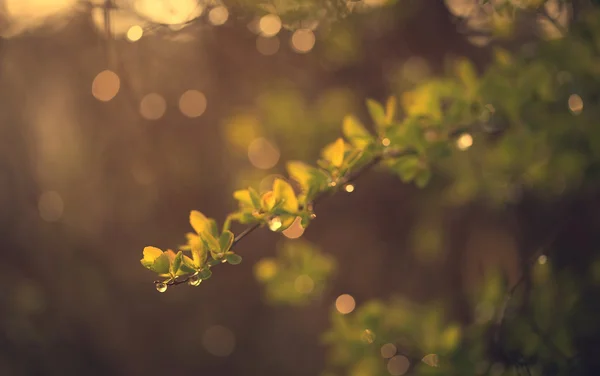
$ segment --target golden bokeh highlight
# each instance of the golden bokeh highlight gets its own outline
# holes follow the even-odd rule
[[[272,14],[268,14],[262,17],[261,17],[258,23],[258,28],[261,35],[267,37],[271,37],[277,35],[282,28],[282,24],[281,20],[278,15]]]
[[[282,232],[284,236],[285,236],[290,239],[296,239],[302,236],[305,230],[302,226],[301,223],[301,218],[297,216],[292,224],[292,225]]]
[[[50,222],[55,222],[59,220],[62,216],[64,209],[64,203],[62,198],[58,192],[52,191],[48,191],[41,194],[38,201],[38,209],[40,217],[45,221]]]
[[[347,294],[341,294],[336,300],[335,305],[338,312],[342,314],[348,314],[352,312],[355,308],[356,304],[355,300],[351,295]]]
[[[383,146],[387,146],[386,147],[390,145],[391,143],[391,142],[389,138],[383,138],[381,142]]]
[[[259,261],[256,265],[254,269],[255,274],[257,278],[261,281],[267,281],[273,278],[277,273],[278,268],[277,264],[275,260],[270,258],[266,258]]]
[[[385,343],[387,344],[382,345],[381,350],[380,348],[381,356],[386,359],[387,359],[391,358],[396,355],[397,349],[397,348],[394,344],[390,343]]]
[[[148,120],[158,120],[165,114],[166,110],[166,102],[164,98],[160,95],[156,93],[150,93],[143,97],[140,103],[139,109],[141,116]]]
[[[312,50],[315,44],[316,39],[314,34],[312,30],[308,29],[297,29],[293,34],[291,38],[291,45],[294,51],[300,53],[306,53]]]
[[[547,263],[547,256],[545,255],[540,255],[538,258],[538,263],[541,265],[543,265]]]
[[[568,101],[568,105],[569,109],[573,114],[577,115],[581,113],[583,109],[584,104],[582,98],[577,94],[573,94],[569,97]]]
[[[439,365],[439,358],[437,354],[428,354],[422,358],[422,362],[432,367],[438,367]]]
[[[226,23],[229,17],[229,13],[228,9],[224,6],[218,6],[213,8],[209,11],[208,18],[210,23],[216,26],[222,25]]]
[[[119,91],[120,87],[120,80],[117,74],[110,70],[104,70],[97,75],[94,79],[92,83],[92,95],[97,99],[105,102],[109,101],[115,97]]]
[[[269,169],[275,166],[279,160],[280,156],[279,150],[268,141],[264,138],[260,137],[250,143],[248,147],[248,158],[252,165],[258,168],[263,169]]]
[[[344,188],[346,192],[350,193],[354,191],[355,190],[355,186],[352,184],[347,184]]]
[[[229,329],[220,325],[215,325],[208,328],[205,332],[202,338],[202,342],[205,349],[214,356],[223,357],[229,356],[235,350],[235,337],[233,332]]]
[[[207,101],[206,97],[202,92],[195,90],[188,90],[182,94],[179,100],[179,108],[182,113],[186,116],[192,118],[198,117],[202,115],[205,111],[207,107]]]
[[[204,9],[197,0],[172,0],[168,1],[146,0],[136,0],[134,3],[134,10],[143,17],[153,22],[177,27],[201,15]]]
[[[463,151],[467,150],[471,147],[473,143],[473,139],[471,135],[467,133],[463,134],[457,139],[456,144],[459,149]]]
[[[78,0],[51,0],[3,0],[3,10],[6,12],[5,17],[18,20],[20,19],[32,21],[37,19],[42,20],[55,15],[69,11],[78,4]]]
[[[256,40],[256,47],[259,52],[263,55],[268,56],[276,54],[279,50],[280,46],[280,41],[277,36],[271,37],[265,37],[259,35]]]
[[[314,282],[312,278],[310,276],[306,275],[300,275],[295,279],[294,283],[294,287],[296,291],[302,294],[307,294],[311,293],[314,289]]]
[[[143,29],[142,27],[138,25],[134,25],[129,28],[127,32],[126,36],[129,41],[133,42],[137,41],[141,39],[143,35]]]
[[[225,136],[230,145],[236,148],[240,151],[246,152],[250,142],[260,136],[262,132],[260,121],[254,114],[237,114],[226,121],[224,126]]]
[[[395,355],[388,361],[387,365],[387,369],[391,376],[400,376],[405,374],[408,370],[410,366],[410,361],[405,356],[401,355]]]

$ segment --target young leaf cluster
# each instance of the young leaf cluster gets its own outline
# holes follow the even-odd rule
[[[409,117],[403,121],[396,120],[397,100],[391,96],[385,105],[370,99],[366,103],[376,132],[370,132],[357,117],[350,115],[343,120],[342,131],[344,138],[340,137],[322,149],[320,158],[314,166],[301,161],[291,161],[286,164],[289,180],[276,177],[270,189],[262,194],[252,187],[235,191],[232,196],[238,203],[238,210],[228,215],[220,230],[216,221],[195,210],[190,213],[190,224],[194,231],[187,234],[187,243],[179,248],[177,253],[171,250],[164,251],[155,247],[145,247],[141,264],[165,279],[156,283],[157,290],[164,292],[168,286],[186,283],[195,286],[212,275],[211,268],[222,263],[239,264],[242,258],[232,249],[238,241],[256,229],[265,226],[275,232],[282,232],[290,227],[297,217],[305,229],[315,217],[314,206],[317,201],[342,189],[344,185],[354,180],[367,170],[382,162],[405,181],[413,181],[420,187],[426,185],[431,176],[429,165],[433,156],[432,150],[440,146],[425,137],[427,129],[419,122]],[[250,226],[236,237],[230,229],[233,222]]]

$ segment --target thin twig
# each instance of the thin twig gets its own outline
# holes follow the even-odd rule
[[[340,188],[347,184],[355,181],[385,160],[393,159],[397,159],[402,157],[418,155],[418,151],[412,148],[398,149],[394,149],[390,148],[379,154],[377,154],[370,160],[364,164],[352,173],[338,181],[333,190],[326,190],[317,195],[307,206],[312,208],[318,202],[322,201],[325,197],[338,192]],[[231,247],[232,249],[244,238],[262,226],[262,223],[258,222],[248,227],[235,237]],[[448,139],[453,139],[458,137],[466,132],[469,132],[480,129],[477,127],[463,127],[449,131],[447,135]],[[164,283],[169,286],[174,286],[187,283],[192,276],[188,275],[181,279],[173,279],[167,282],[155,281],[155,283]]]

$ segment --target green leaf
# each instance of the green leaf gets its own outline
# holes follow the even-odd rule
[[[202,233],[207,229],[208,229],[209,225],[208,219],[201,212],[194,210],[190,211],[190,216],[189,220],[192,227],[196,232],[197,234],[201,234]]]
[[[390,125],[392,124],[395,118],[397,109],[397,102],[396,97],[392,96],[390,97],[389,97],[386,103],[385,125],[389,126]]]
[[[294,213],[298,211],[298,201],[295,193],[292,187],[289,183],[282,179],[278,178],[274,180],[273,187],[273,191],[274,197],[276,202],[282,202],[280,208],[284,210],[289,213]]]
[[[372,99],[367,99],[366,102],[367,108],[371,117],[378,128],[382,128],[387,125],[386,118],[386,114],[384,109],[382,105],[378,102]]]
[[[239,202],[241,208],[254,208],[254,204],[251,197],[249,190],[238,190],[233,193],[233,197]]]
[[[289,161],[286,166],[289,176],[299,184],[302,191],[305,192],[310,189],[311,183],[313,176],[312,170],[316,170],[317,169],[303,162],[297,161]]]
[[[141,262],[144,267],[148,267],[154,264],[155,260],[159,257],[163,255],[163,251],[156,247],[148,246],[144,248],[143,253],[143,259],[140,260]]]
[[[467,89],[469,97],[473,95],[476,89],[478,84],[478,80],[476,71],[474,66],[469,60],[465,59],[460,59],[456,64],[456,73]]]
[[[163,255],[159,256],[155,261],[151,267],[149,269],[159,274],[160,275],[166,275],[169,273],[170,269],[170,260],[167,254],[163,252]]]
[[[212,275],[212,271],[208,268],[204,268],[206,269],[202,269],[199,273],[198,276],[203,280],[209,279]]]
[[[323,158],[327,161],[332,165],[338,168],[342,166],[344,160],[345,148],[345,144],[342,138],[338,138],[336,141],[328,145],[323,149],[322,154]]]
[[[429,182],[432,176],[431,171],[429,168],[422,168],[415,177],[414,180],[415,180],[415,184],[420,188],[422,188],[426,186]]]
[[[350,143],[356,147],[361,149],[367,146],[374,138],[367,130],[359,120],[355,116],[349,115],[344,118],[342,128],[344,136],[350,141]]]
[[[229,264],[236,265],[241,263],[242,261],[242,257],[237,254],[233,253],[230,253],[226,255],[226,260]]]
[[[208,253],[206,248],[204,242],[200,240],[200,242],[194,243],[191,248],[193,264],[195,268],[201,268],[205,263],[208,257]]]
[[[199,268],[194,265],[194,261],[189,257],[184,255],[183,258],[183,262],[180,266],[180,270],[179,270],[181,274],[192,274],[196,272]]]
[[[292,161],[287,163],[287,170],[290,177],[300,185],[301,192],[305,195],[305,200],[310,201],[314,195],[325,188],[327,184],[327,175],[322,170],[299,161]]]
[[[260,195],[254,188],[250,187],[249,186],[248,190],[254,208],[258,209],[259,207],[260,209],[260,201],[261,203]]]
[[[217,223],[214,219],[210,219],[208,220],[210,233],[214,236],[212,237],[218,238],[219,236],[219,231]]]
[[[204,241],[207,247],[211,252],[220,251],[220,246],[219,242],[210,232],[206,231],[204,233],[200,234],[201,239]]]
[[[177,273],[183,261],[183,252],[179,251],[176,255],[172,262],[170,266],[170,273],[173,275],[177,275]]]
[[[167,275],[169,272],[171,263],[168,254],[164,252],[158,248],[154,247],[145,247],[143,253],[144,257],[141,261],[142,265],[148,269],[161,275]]]
[[[230,231],[224,231],[221,235],[219,239],[220,251],[223,252],[228,252],[230,249],[233,243],[234,239],[234,234]]]

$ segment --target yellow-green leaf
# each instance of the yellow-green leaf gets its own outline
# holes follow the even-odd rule
[[[209,250],[214,251],[218,251],[220,250],[220,246],[218,241],[212,234],[211,232],[205,231],[204,233],[200,234],[200,236],[205,243]]]
[[[234,239],[234,234],[230,231],[224,231],[221,235],[219,239],[220,251],[224,253],[229,251],[233,243]]]
[[[386,103],[385,124],[386,125],[388,126],[392,124],[396,115],[397,103],[396,97],[392,96],[390,97],[389,97]]]
[[[242,257],[234,253],[233,253],[226,255],[226,259],[229,264],[236,265],[240,264],[242,261]]]
[[[171,264],[170,271],[172,275],[177,275],[178,272],[183,261],[183,252],[179,251],[176,255]]]
[[[143,253],[144,257],[141,261],[142,265],[148,269],[161,275],[168,274],[170,269],[170,261],[168,255],[158,248],[149,246],[150,247],[145,247]]]
[[[171,261],[170,260],[167,253],[164,253],[156,259],[149,269],[157,273],[162,276],[167,275],[169,274]]]
[[[477,74],[474,66],[469,60],[465,59],[460,59],[456,65],[456,73],[467,89],[470,95],[472,95],[476,89],[478,83]]]
[[[156,247],[150,246],[148,246],[144,248],[143,253],[143,258],[141,261],[144,266],[153,264],[155,260],[163,254],[162,250]]]
[[[382,127],[386,125],[386,116],[385,111],[382,105],[378,102],[372,99],[367,99],[366,102],[367,108],[372,119],[377,127]]]
[[[180,275],[187,274],[191,274],[196,272],[199,268],[195,267],[194,262],[190,257],[184,255],[183,257],[183,261],[180,267],[179,271]]]
[[[239,202],[241,208],[252,208],[254,207],[252,199],[249,190],[238,190],[233,193],[233,197]]]
[[[345,144],[342,138],[338,138],[336,141],[326,146],[323,150],[323,158],[329,162],[336,167],[341,167],[343,163],[345,150]]]
[[[284,210],[290,213],[294,213],[298,211],[298,201],[295,193],[292,187],[289,183],[282,179],[278,178],[274,180],[273,186],[273,190],[274,198],[276,202],[282,202],[280,207]]]
[[[364,148],[373,138],[372,136],[363,125],[355,116],[351,115],[347,115],[344,119],[342,129],[345,136],[350,142],[353,145],[358,148]]]
[[[261,201],[260,200],[260,195],[254,188],[250,187],[249,186],[248,190],[254,208],[258,209],[260,206]]]
[[[207,218],[201,212],[194,210],[193,209],[190,213],[190,218],[189,218],[192,228],[199,234],[209,229],[209,222]]]
[[[201,268],[205,263],[207,259],[208,255],[207,249],[199,237],[199,242],[193,244],[191,249],[192,255],[192,259],[194,267],[199,268]]]

